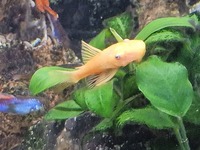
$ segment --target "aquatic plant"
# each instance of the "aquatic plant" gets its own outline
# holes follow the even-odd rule
[[[119,130],[128,123],[133,122],[140,124],[145,124],[151,128],[160,129],[171,129],[176,137],[182,150],[186,150],[190,149],[189,142],[186,132],[190,132],[190,128],[185,128],[185,123],[189,123],[199,125],[200,121],[199,101],[200,97],[199,86],[200,82],[200,47],[199,40],[200,42],[199,20],[197,14],[183,17],[173,17],[161,18],[151,22],[147,25],[136,35],[135,39],[144,40],[147,46],[147,53],[144,61],[137,65],[133,63],[124,68],[120,69],[112,80],[101,86],[91,89],[84,87],[74,91],[70,100],[64,102],[58,105],[48,112],[45,117],[47,119],[64,119],[76,116],[85,111],[90,111],[102,117],[102,121],[97,126],[93,128],[93,131],[103,131],[112,128]],[[114,35],[119,42],[123,38],[129,38],[130,34],[130,25],[134,24],[132,23],[130,15],[123,15],[107,20],[111,22],[105,24],[105,29],[91,40],[90,44],[102,49],[106,47],[106,41]],[[45,76],[51,70],[47,70],[43,72],[39,72],[41,78],[32,77],[30,84],[30,89],[32,93],[36,94],[52,86],[54,81],[62,79],[58,75],[51,79]],[[113,29],[109,29],[111,26]]]

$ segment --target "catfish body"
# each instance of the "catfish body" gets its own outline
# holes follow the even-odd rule
[[[126,39],[122,42],[121,42],[114,44],[102,51],[95,48],[91,46],[84,42],[82,42],[82,54],[85,65],[82,66],[78,68],[78,70],[74,72],[74,81],[77,82],[82,79],[92,75],[96,75],[90,80],[92,81],[88,84],[100,85],[106,82],[112,78],[115,74],[117,71],[119,67],[123,67],[134,61],[136,62],[140,62],[145,54],[146,51],[145,44],[142,40],[130,40]]]

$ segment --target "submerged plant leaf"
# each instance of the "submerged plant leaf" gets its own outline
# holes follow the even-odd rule
[[[113,125],[113,123],[111,119],[110,118],[106,118],[104,119],[97,125],[91,130],[94,131],[104,131],[112,127]]]
[[[110,117],[117,103],[119,98],[117,94],[114,92],[113,87],[113,80],[109,82],[100,86],[95,87],[91,89],[83,88],[76,91],[75,90],[74,96],[74,100],[82,107],[86,109],[87,108],[91,111],[103,117]]]
[[[200,32],[198,31],[197,31],[191,35],[187,37],[188,41],[186,42],[184,42],[183,47],[180,51],[178,51],[176,59],[178,61],[182,64],[187,68],[189,73],[189,77],[191,82],[194,86],[194,88],[196,87],[200,87],[200,37]]]
[[[129,73],[130,74],[126,74],[123,80],[123,95],[124,99],[125,99],[138,93],[139,92],[136,82],[136,78],[135,74]]]
[[[184,34],[179,31],[175,30],[176,29],[171,29],[167,28],[156,32],[151,35],[147,38],[145,42],[148,50],[146,55],[152,55],[152,54],[161,56],[164,60],[165,60],[172,55],[169,54],[172,54],[178,48],[176,47],[180,47],[183,45],[188,41]]]
[[[106,46],[105,42],[107,38],[111,36],[111,34],[109,30],[110,29],[105,29],[103,30],[89,42],[89,44],[97,48],[101,49],[105,49],[106,47]]]
[[[73,98],[79,106],[85,110],[89,110],[88,109],[85,98],[85,92],[84,91],[90,90],[86,87],[82,87],[84,88],[81,88],[77,90],[73,93]]]
[[[123,39],[128,38],[129,38],[130,35],[133,28],[133,20],[131,14],[132,13],[126,12],[124,13],[123,13],[117,16],[111,17],[113,18],[109,18],[105,20],[104,20],[103,24],[107,27],[109,28],[113,28]]]
[[[83,111],[81,107],[73,100],[68,100],[66,101],[61,103],[56,106],[52,109],[45,115],[45,119],[48,120],[58,120],[70,118],[75,117],[82,113]]]
[[[148,108],[135,109],[129,110],[122,113],[118,118],[118,123],[120,126],[124,126],[125,124],[130,122],[130,121],[139,123],[140,124],[146,124],[147,126],[159,129],[169,128],[173,128],[175,125],[169,116],[169,115],[166,114],[162,112],[151,107],[146,107]]]
[[[152,45],[158,43],[168,43],[169,45],[169,42],[174,42],[172,43],[179,42],[184,42],[184,38],[182,34],[180,32],[173,30],[161,30],[163,31],[153,33],[151,36],[146,39],[145,43],[148,45]]]
[[[188,79],[187,69],[182,65],[178,63],[168,63],[161,61],[158,57],[152,56],[154,57],[150,57],[147,61],[142,63],[137,67],[136,72],[136,81],[140,90],[151,103],[154,106],[158,109],[170,115],[183,117],[185,115],[189,108],[192,102],[193,96],[193,89],[191,84]]]
[[[37,94],[45,90],[58,84],[62,83],[66,81],[68,77],[64,72],[67,71],[72,71],[75,69],[70,69],[59,67],[51,66],[53,67],[45,67],[41,68],[34,73],[31,79],[30,83],[29,88],[32,94]]]
[[[110,28],[110,31],[115,38],[118,42],[122,42],[123,40],[123,38],[112,28]]]
[[[146,40],[149,36],[155,32],[168,27],[186,27],[191,28],[195,30],[195,24],[197,24],[198,20],[194,19],[196,18],[191,18],[187,16],[185,17],[174,17],[160,18],[155,20],[151,22],[147,25],[139,32],[135,38],[135,39]]]

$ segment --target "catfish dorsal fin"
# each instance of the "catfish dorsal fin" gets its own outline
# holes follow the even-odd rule
[[[82,54],[82,58],[84,63],[88,62],[89,60],[100,52],[102,51],[88,44],[83,41],[82,42],[82,51],[81,49]]]

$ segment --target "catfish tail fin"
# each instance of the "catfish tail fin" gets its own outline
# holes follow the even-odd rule
[[[49,88],[56,87],[54,86],[61,85],[65,87],[65,88],[78,82],[78,80],[74,78],[75,70],[76,69],[70,69],[59,67],[43,67],[35,72],[32,77],[30,83],[29,88],[32,93],[34,95],[39,93]]]

